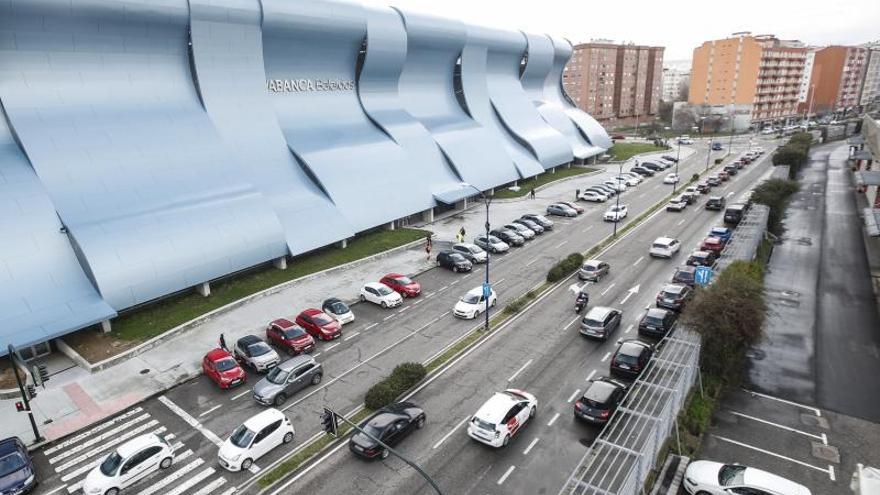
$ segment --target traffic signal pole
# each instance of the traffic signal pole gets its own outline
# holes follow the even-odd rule
[[[28,393],[26,393],[24,385],[19,374],[18,365],[20,358],[19,358],[13,345],[9,343],[8,347],[8,351],[12,364],[13,370],[20,393],[23,400],[24,410],[27,411],[29,419],[35,438],[35,443],[39,443],[45,439],[40,434],[31,408],[30,407]]]

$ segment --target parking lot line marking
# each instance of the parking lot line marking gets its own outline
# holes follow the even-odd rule
[[[383,321],[386,321],[394,317],[395,315],[393,314],[391,315],[389,315],[383,318]]]
[[[499,485],[503,484],[509,476],[514,470],[515,466],[511,465],[499,479],[497,483]]]
[[[444,286],[440,288],[436,291],[438,293],[443,291],[448,288],[448,286]]]
[[[341,342],[338,342],[331,345],[326,348],[326,351],[328,351],[332,349],[341,344]]]
[[[410,306],[406,306],[397,311],[398,314],[403,312],[406,311],[412,307]]]
[[[740,442],[724,437],[713,434],[713,437],[726,442],[746,448],[785,460],[822,472],[827,473],[833,482],[834,479],[834,474],[833,469],[821,468],[799,460],[788,457],[763,449]]]
[[[65,485],[64,485],[57,487],[46,493],[43,495],[51,495],[67,487],[66,483]]]
[[[502,278],[497,281],[491,284],[493,287],[498,285],[502,283],[502,282],[507,279],[504,278]]]
[[[416,301],[411,305],[414,306],[415,306],[421,303],[424,299],[423,298]]]
[[[607,352],[603,357],[601,360],[601,362],[605,362],[610,357],[611,353],[609,352]]]
[[[788,431],[801,434],[822,441],[827,446],[827,438],[824,434],[818,435],[810,433],[790,427],[769,421],[735,411],[728,411],[733,415],[758,422],[776,427]]]
[[[640,262],[644,260],[644,256],[642,256],[634,262],[633,265],[639,264]]]
[[[835,469],[834,469],[833,465],[828,464],[830,465],[828,466],[829,472],[829,474],[831,481],[836,481]]]
[[[604,295],[614,287],[616,285],[613,283],[609,285],[605,290],[601,292],[601,295]]]
[[[533,362],[533,359],[529,359],[526,363],[509,378],[508,381],[509,382],[513,381],[521,372]]]
[[[433,292],[428,293],[424,294],[424,299],[427,299],[431,297],[436,293]]]
[[[200,423],[194,418],[164,395],[158,397],[158,400],[164,404],[190,425],[205,436],[211,442],[218,446],[222,445],[223,441],[215,434]]]
[[[728,197],[730,197],[734,195],[734,192],[732,191],[728,193],[727,196]]]
[[[569,323],[564,327],[564,330],[566,330],[573,324],[579,320],[582,317],[578,316]]]
[[[217,409],[221,407],[221,405],[219,404],[199,414],[199,416],[200,418],[205,416],[209,414]]]
[[[632,325],[631,323],[626,329],[624,332],[626,334],[630,332],[634,327],[633,323]]]
[[[436,449],[440,447],[447,439],[469,419],[469,417],[465,417],[459,422],[434,445],[431,449]]]
[[[821,417],[821,411],[817,408],[801,404],[787,400],[768,395],[753,391],[743,388],[743,391],[752,395],[784,403],[805,409],[812,411],[816,414],[817,417]]]
[[[559,248],[568,243],[568,240],[565,240],[553,247],[555,248]]]
[[[360,332],[355,332],[344,338],[344,341],[347,341],[352,339],[360,335]]]
[[[251,393],[253,391],[249,390],[246,390],[232,397],[231,400],[235,400],[246,395]]]
[[[378,323],[373,323],[365,327],[363,331],[366,331],[378,325]]]
[[[594,368],[587,376],[585,381],[589,383],[597,372],[596,368],[595,370]]]
[[[686,220],[687,219],[682,219],[675,225],[679,226],[683,224]]]
[[[560,415],[560,413],[556,413],[547,424],[548,427],[553,425],[553,424]]]
[[[536,257],[537,258],[534,258],[525,265],[525,266],[529,266],[538,261],[540,259]]]
[[[566,400],[567,403],[571,403],[574,398],[578,396],[581,392],[581,389],[576,389],[572,395]]]
[[[319,356],[320,354],[321,356],[321,352],[320,351],[312,354],[311,354],[313,358],[315,358]]]
[[[523,455],[527,455],[539,440],[539,436],[533,439],[533,440],[527,447],[523,452]]]

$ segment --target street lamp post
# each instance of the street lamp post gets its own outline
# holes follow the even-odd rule
[[[45,439],[40,434],[30,405],[29,392],[26,392],[24,384],[19,374],[19,365],[24,365],[24,364],[13,345],[9,343],[8,348],[8,352],[14,375],[22,398],[24,410],[28,413],[29,420],[34,436],[35,442],[39,443]],[[27,379],[25,376],[25,382]]]
[[[489,313],[490,307],[488,302],[491,289],[489,279],[490,251],[487,248],[486,253],[485,284],[483,290],[486,307],[485,312],[484,310],[485,320],[484,330],[488,333],[489,327]],[[462,182],[461,185],[475,190],[484,201],[486,213],[485,222],[485,232],[487,243],[490,234],[489,207],[490,207],[491,199],[484,194],[480,189],[468,183]],[[489,294],[486,294],[486,287],[489,287]]]
[[[734,132],[734,125],[735,121],[731,116],[727,116],[730,124],[730,131],[728,147],[727,155],[729,156],[732,152],[732,143]]]
[[[677,152],[675,165],[676,175],[680,179],[679,174],[679,166],[681,146],[681,141],[679,138],[677,141]],[[673,182],[673,188],[672,192],[673,196],[676,193],[677,183],[679,181]]]
[[[712,148],[712,140],[710,139],[707,143],[707,153],[706,168],[706,172],[708,173],[711,154]]]

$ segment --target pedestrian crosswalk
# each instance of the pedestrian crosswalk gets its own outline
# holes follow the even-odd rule
[[[43,489],[50,489],[52,493],[80,494],[86,477],[90,471],[98,465],[121,444],[140,435],[154,433],[164,438],[171,446],[176,456],[170,468],[153,472],[124,490],[126,494],[143,495],[229,495],[235,492],[235,487],[227,487],[227,479],[215,468],[213,459],[207,460],[200,457],[185,445],[179,438],[157,419],[141,407],[136,407],[42,451],[46,461],[62,484],[55,487],[43,485]]]

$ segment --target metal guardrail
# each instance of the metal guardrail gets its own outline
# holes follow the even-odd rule
[[[770,209],[767,205],[753,203],[735,229],[731,238],[726,245],[715,267],[715,272],[720,273],[733,262],[739,260],[751,261],[755,259],[759,248],[764,238],[768,222]]]
[[[674,429],[677,435],[677,416],[691,388],[699,376],[700,338],[695,332],[680,328],[661,341],[649,365],[631,387],[625,399],[580,461],[558,495],[632,495],[642,492],[647,476],[654,467],[663,444]]]

